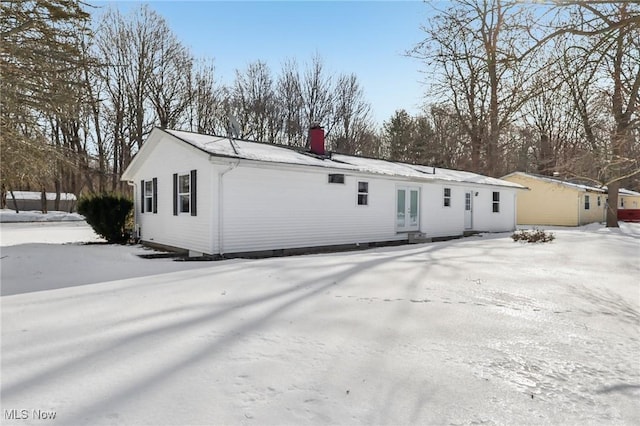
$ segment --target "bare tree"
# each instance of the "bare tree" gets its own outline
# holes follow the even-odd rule
[[[101,137],[108,139],[111,153],[112,182],[111,189],[127,190],[118,178],[155,124],[165,127],[173,127],[178,125],[184,117],[189,103],[192,59],[190,54],[171,32],[165,20],[148,6],[144,5],[125,16],[113,9],[106,13],[97,32],[97,52],[102,65],[99,70],[104,86],[100,95],[104,101],[101,109],[103,113]]]
[[[435,68],[437,82],[432,89],[438,97],[445,99],[455,110],[459,120],[470,140],[471,169],[493,175],[500,174],[499,160],[501,150],[500,141],[503,130],[507,128],[524,102],[533,95],[529,81],[535,68],[529,58],[522,59],[519,53],[529,45],[522,30],[530,25],[526,11],[519,2],[502,0],[456,0],[451,7],[438,13],[429,26],[422,27],[428,37],[413,49],[412,54]]]
[[[610,142],[600,157],[605,159],[600,168],[597,180],[608,187],[609,199],[607,213],[607,227],[617,227],[617,200],[621,182],[640,174],[640,161],[637,156],[639,113],[640,95],[640,4],[633,2],[612,2],[564,1],[560,3],[557,29],[544,37],[534,48],[538,48],[546,42],[559,37],[567,38],[569,47],[580,42],[580,49],[571,49],[570,56],[575,63],[574,72],[567,73],[567,81],[574,82],[576,75],[588,75],[583,81],[589,89],[599,91],[607,97],[613,126],[610,135]],[[586,138],[594,145],[596,140],[593,130],[593,117],[588,108],[588,97],[583,89],[585,84],[572,84],[575,105],[581,117]],[[567,12],[571,19],[566,23]]]
[[[278,103],[282,112],[283,138],[283,142],[288,145],[295,146],[304,146],[306,139],[303,122],[303,108],[304,100],[302,94],[302,84],[300,75],[297,64],[294,60],[288,60],[283,65],[277,83],[276,94]]]
[[[244,72],[237,71],[232,92],[232,103],[235,107],[234,112],[243,130],[243,137],[249,137],[257,140],[274,142],[280,127],[276,118],[278,114],[273,81],[270,70],[266,63],[260,61],[250,64]]]
[[[338,78],[334,94],[334,111],[335,129],[332,135],[332,141],[334,145],[334,149],[339,152],[351,154],[361,154],[366,150],[372,151],[370,133],[373,127],[371,116],[371,106],[365,99],[364,92],[357,79],[355,74],[342,75]]]
[[[154,108],[158,123],[161,128],[175,128],[179,126],[180,119],[185,112],[190,102],[190,88],[193,63],[192,55],[184,45],[178,41],[165,22],[161,20],[162,24],[157,26],[153,35],[155,44],[157,48],[153,53],[153,67],[151,75],[147,83],[148,96]]]
[[[212,62],[208,61],[198,61],[195,66],[192,74],[188,110],[187,108],[188,122],[188,126],[190,130],[198,133],[211,134],[219,134],[226,135],[227,118],[224,117],[224,112],[222,109],[222,88],[216,85],[215,72],[215,68]]]
[[[307,129],[314,124],[319,124],[325,127],[326,136],[329,137],[334,124],[334,106],[332,77],[325,71],[323,62],[319,55],[315,55],[305,69],[302,84],[303,114],[303,128]]]

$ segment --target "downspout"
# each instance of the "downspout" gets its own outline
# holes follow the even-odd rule
[[[224,175],[232,170],[238,166],[240,161],[239,160],[235,163],[231,163],[228,168],[218,173],[218,245],[218,249],[220,256],[224,256],[223,243],[223,227],[224,223],[223,212],[223,188],[224,190],[223,179]]]
[[[131,181],[127,180],[129,181],[126,181],[129,186],[133,187],[134,210],[134,229],[136,241],[138,240],[140,236],[139,235],[137,223],[137,210],[135,207],[135,201],[138,197],[138,195],[136,191],[137,187],[135,182]]]

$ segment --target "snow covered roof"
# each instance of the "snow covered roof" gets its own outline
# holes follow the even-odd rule
[[[618,190],[620,195],[631,196],[640,196],[640,192],[638,192],[622,188]]]
[[[12,191],[16,199],[25,200],[41,200],[41,193],[34,191]],[[67,200],[71,201],[76,200],[75,194],[71,193],[60,193],[60,200]],[[48,192],[46,194],[46,199],[52,201],[56,199],[56,193]],[[8,198],[12,196],[9,193]]]
[[[518,175],[532,178],[573,188],[583,191],[606,193],[606,187],[604,188],[596,187],[584,184],[576,183],[548,176],[545,176],[522,172],[513,172],[503,177],[503,179],[511,176]]]
[[[500,186],[523,189],[522,185],[469,172],[460,171],[409,164],[384,160],[339,154],[332,154],[323,157],[284,146],[258,142],[236,139],[232,142],[229,138],[174,130],[163,130],[169,134],[212,155],[217,156],[269,162],[321,167],[374,174],[401,177],[422,180],[449,181]]]

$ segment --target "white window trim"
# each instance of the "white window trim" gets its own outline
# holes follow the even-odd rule
[[[492,191],[492,212],[495,213],[500,213],[500,201],[501,203],[500,196],[500,191]],[[494,198],[494,196],[497,192],[498,196],[498,200],[496,201]],[[496,204],[497,206],[497,211],[495,208]]]
[[[450,208],[452,204],[452,191],[451,187],[444,187],[443,190],[443,202],[442,206],[445,208]],[[447,190],[449,191],[449,195],[446,195]],[[448,204],[447,206],[447,202],[448,200]]]
[[[359,206],[368,206],[369,204],[369,181],[366,181],[360,180],[358,181],[357,182],[357,190],[356,205]],[[365,183],[366,185],[366,191],[360,191],[360,183]],[[360,203],[360,196],[363,195],[366,202],[363,204]]]
[[[191,174],[188,170],[187,172],[177,172],[177,202],[178,210],[177,208],[178,215],[191,215],[191,190],[192,186],[191,181]],[[189,187],[189,192],[180,192],[181,189],[180,180],[183,176],[187,176]],[[185,196],[183,195],[187,195],[189,200],[187,204],[188,208],[186,212],[182,210],[181,196]]]
[[[153,180],[145,180],[145,187],[143,188],[144,194],[145,203],[144,208],[144,213],[153,213],[153,207],[154,203],[153,196]],[[146,190],[149,189],[149,191]]]

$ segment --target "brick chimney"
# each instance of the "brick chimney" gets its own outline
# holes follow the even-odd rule
[[[310,128],[309,132],[310,148],[311,152],[318,155],[325,155],[325,141],[324,130],[321,126],[317,124],[313,124]]]

